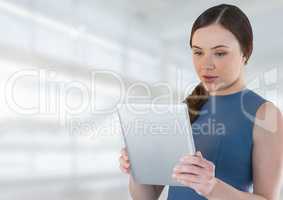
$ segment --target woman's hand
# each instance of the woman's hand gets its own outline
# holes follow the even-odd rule
[[[127,174],[129,174],[130,170],[130,164],[128,156],[128,154],[125,148],[122,148],[121,150],[121,154],[119,158],[120,167],[121,171]]]
[[[215,177],[215,167],[213,163],[203,158],[201,152],[198,151],[195,156],[189,155],[187,155],[181,158],[179,164],[175,166],[173,172],[172,177],[184,185],[190,187],[196,191],[199,194],[203,196],[208,197],[212,191],[214,187],[217,182],[217,180]]]

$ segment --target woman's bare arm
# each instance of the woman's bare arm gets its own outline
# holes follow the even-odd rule
[[[257,113],[257,120],[254,127],[254,139],[253,162],[253,170],[254,192],[255,193],[264,197],[269,200],[279,199],[279,195],[280,193],[282,176],[283,160],[283,120],[282,115],[279,109],[275,107],[272,103],[268,102],[260,107]]]
[[[219,180],[212,193],[208,199],[213,200],[224,200],[228,199],[235,200],[279,200],[282,177],[283,159],[283,119],[280,110],[271,103],[267,102],[258,109],[256,116],[253,133],[254,138],[253,159],[253,184],[254,188],[253,193],[242,192]]]
[[[164,186],[146,185],[140,184],[134,181],[133,177],[130,174],[129,179],[129,190],[133,200],[157,200],[162,192],[164,187]]]
[[[129,175],[129,190],[133,200],[157,200],[162,192],[164,186],[146,185],[140,184],[136,182],[135,181],[132,176],[130,172],[130,163],[128,155],[126,148],[122,148],[120,157],[119,158],[120,167],[121,171]]]

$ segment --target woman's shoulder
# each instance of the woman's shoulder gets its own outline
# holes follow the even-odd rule
[[[241,95],[240,99],[239,99],[242,111],[245,115],[245,116],[249,118],[253,121],[260,107],[267,102],[269,101],[256,92],[250,89],[245,89],[241,94]]]
[[[255,118],[255,126],[256,126],[262,130],[262,131],[271,132],[276,133],[274,132],[281,131],[282,133],[283,124],[283,120],[281,111],[279,107],[278,107],[273,103],[269,101],[267,101],[262,104],[262,106],[261,104],[257,110]]]
[[[254,100],[266,102],[267,101],[266,98],[261,95],[257,92],[251,89],[246,89],[246,91],[245,89],[243,93],[242,93],[244,98],[246,98],[248,100]]]
[[[255,116],[257,120],[269,120],[274,119],[280,117],[281,114],[282,116],[280,108],[270,101],[266,99],[266,98],[254,91],[249,89],[249,98],[253,98],[253,100],[258,100],[256,101],[260,102],[256,111],[256,112]],[[253,104],[256,102],[252,101],[250,102]]]

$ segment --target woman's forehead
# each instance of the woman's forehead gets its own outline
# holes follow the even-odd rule
[[[208,48],[208,49],[212,48],[216,46],[223,45],[227,46],[231,48],[239,46],[238,42],[235,36],[228,30],[219,25],[209,25],[209,26],[197,29],[193,34],[192,43],[193,46],[197,46],[203,48]]]

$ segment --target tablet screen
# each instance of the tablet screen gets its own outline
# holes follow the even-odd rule
[[[120,121],[122,134],[129,157],[131,165],[131,173],[134,179],[141,184],[160,185],[167,185],[180,186],[182,185],[171,178],[173,168],[179,161],[182,156],[195,153],[195,149],[190,122],[188,112],[187,104],[120,104],[118,110],[118,116]]]

